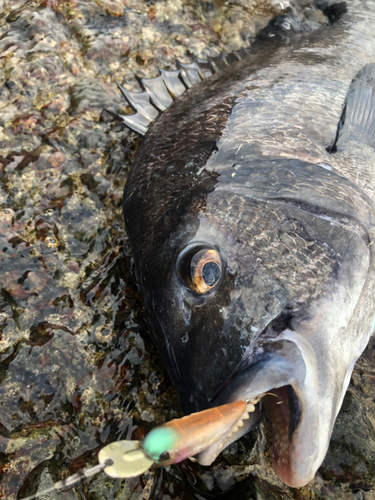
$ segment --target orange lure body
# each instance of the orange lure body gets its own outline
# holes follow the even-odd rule
[[[239,422],[247,417],[248,409],[248,405],[242,400],[192,414],[179,419],[175,419],[156,428],[149,432],[141,444],[146,454],[152,458],[158,465],[166,465],[179,462],[189,457],[196,455],[209,446],[222,438],[227,434],[229,435]]]

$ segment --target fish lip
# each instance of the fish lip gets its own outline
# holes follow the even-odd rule
[[[294,414],[288,422],[288,429],[287,436],[280,440],[280,434],[272,421],[272,412],[276,407],[275,403],[273,410],[269,401],[257,405],[257,409],[253,418],[251,417],[241,433],[224,445],[226,446],[256,426],[260,419],[260,409],[263,404],[267,418],[271,421],[273,456],[273,464],[275,472],[284,483],[293,487],[302,487],[313,478],[322,458],[325,454],[326,448],[322,450],[319,442],[309,438],[318,433],[319,425],[319,416],[317,400],[317,394],[315,390],[315,356],[311,348],[306,341],[298,342],[296,337],[292,331],[290,336],[279,335],[277,339],[272,339],[255,354],[248,359],[244,356],[239,368],[231,379],[216,396],[211,404],[215,406],[240,400],[255,400],[266,393],[273,393],[277,396],[284,392],[289,390],[287,401]],[[198,457],[198,461],[207,466],[217,457],[220,444],[216,443],[202,452]],[[283,455],[279,454],[284,446]],[[277,435],[279,440],[276,446]],[[246,367],[241,370],[241,365]]]

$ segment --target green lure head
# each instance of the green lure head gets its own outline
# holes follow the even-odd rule
[[[142,447],[146,454],[158,464],[176,463],[180,460],[176,459],[176,447],[179,440],[179,436],[175,429],[170,427],[162,426],[154,429],[147,434],[142,443]]]

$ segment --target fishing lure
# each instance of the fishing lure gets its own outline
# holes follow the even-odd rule
[[[218,441],[229,444],[232,436],[255,409],[255,405],[260,398],[256,400],[250,401],[238,401],[192,414],[166,423],[151,430],[142,441],[133,440],[124,440],[111,443],[100,450],[98,457],[99,464],[93,467],[82,470],[63,480],[56,483],[49,489],[23,499],[24,500],[32,500],[52,491],[70,487],[84,479],[103,471],[111,478],[128,478],[137,476],[147,471],[152,465],[163,466],[174,464],[198,454],[207,446],[208,441],[210,445]]]

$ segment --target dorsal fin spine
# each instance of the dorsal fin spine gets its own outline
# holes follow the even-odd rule
[[[135,132],[143,136],[144,136],[147,131],[149,126],[152,121],[147,121],[143,116],[137,113],[130,115],[117,115],[119,119],[121,119],[122,123]]]
[[[172,97],[173,98],[177,98],[185,92],[187,88],[182,79],[180,74],[180,70],[170,71],[165,70],[158,68],[165,84]]]
[[[206,60],[195,57],[192,63],[183,63],[176,59],[177,70],[169,71],[159,69],[159,76],[152,79],[141,78],[136,76],[138,82],[143,90],[143,92],[132,92],[124,88],[115,80],[122,94],[132,108],[136,113],[132,115],[119,115],[113,112],[109,111],[111,115],[121,120],[123,124],[139,134],[143,136],[147,131],[150,123],[157,117],[159,113],[167,109],[173,102],[173,100],[182,95],[185,91],[201,81],[207,79],[213,74],[218,72],[225,67],[246,57],[251,52],[246,48],[242,48],[229,54],[223,53],[216,57],[208,57]]]
[[[198,67],[196,63],[197,62],[187,63],[183,63],[177,60],[176,61],[177,65],[180,70],[181,74],[182,77],[185,83],[189,88],[200,82],[202,79],[200,76]]]
[[[161,111],[163,111],[169,107],[172,103],[173,99],[163,79],[162,75],[160,75],[155,78],[148,79],[136,77],[138,81],[142,88],[146,91],[149,96],[151,101],[155,107]]]
[[[151,122],[158,116],[158,112],[156,108],[151,104],[147,93],[145,92],[132,92],[122,87],[116,79],[115,81],[121,92],[129,104],[136,113],[139,113]]]
[[[194,56],[194,61],[196,65],[199,75],[202,80],[209,78],[214,72],[211,66],[207,60],[199,59]]]

